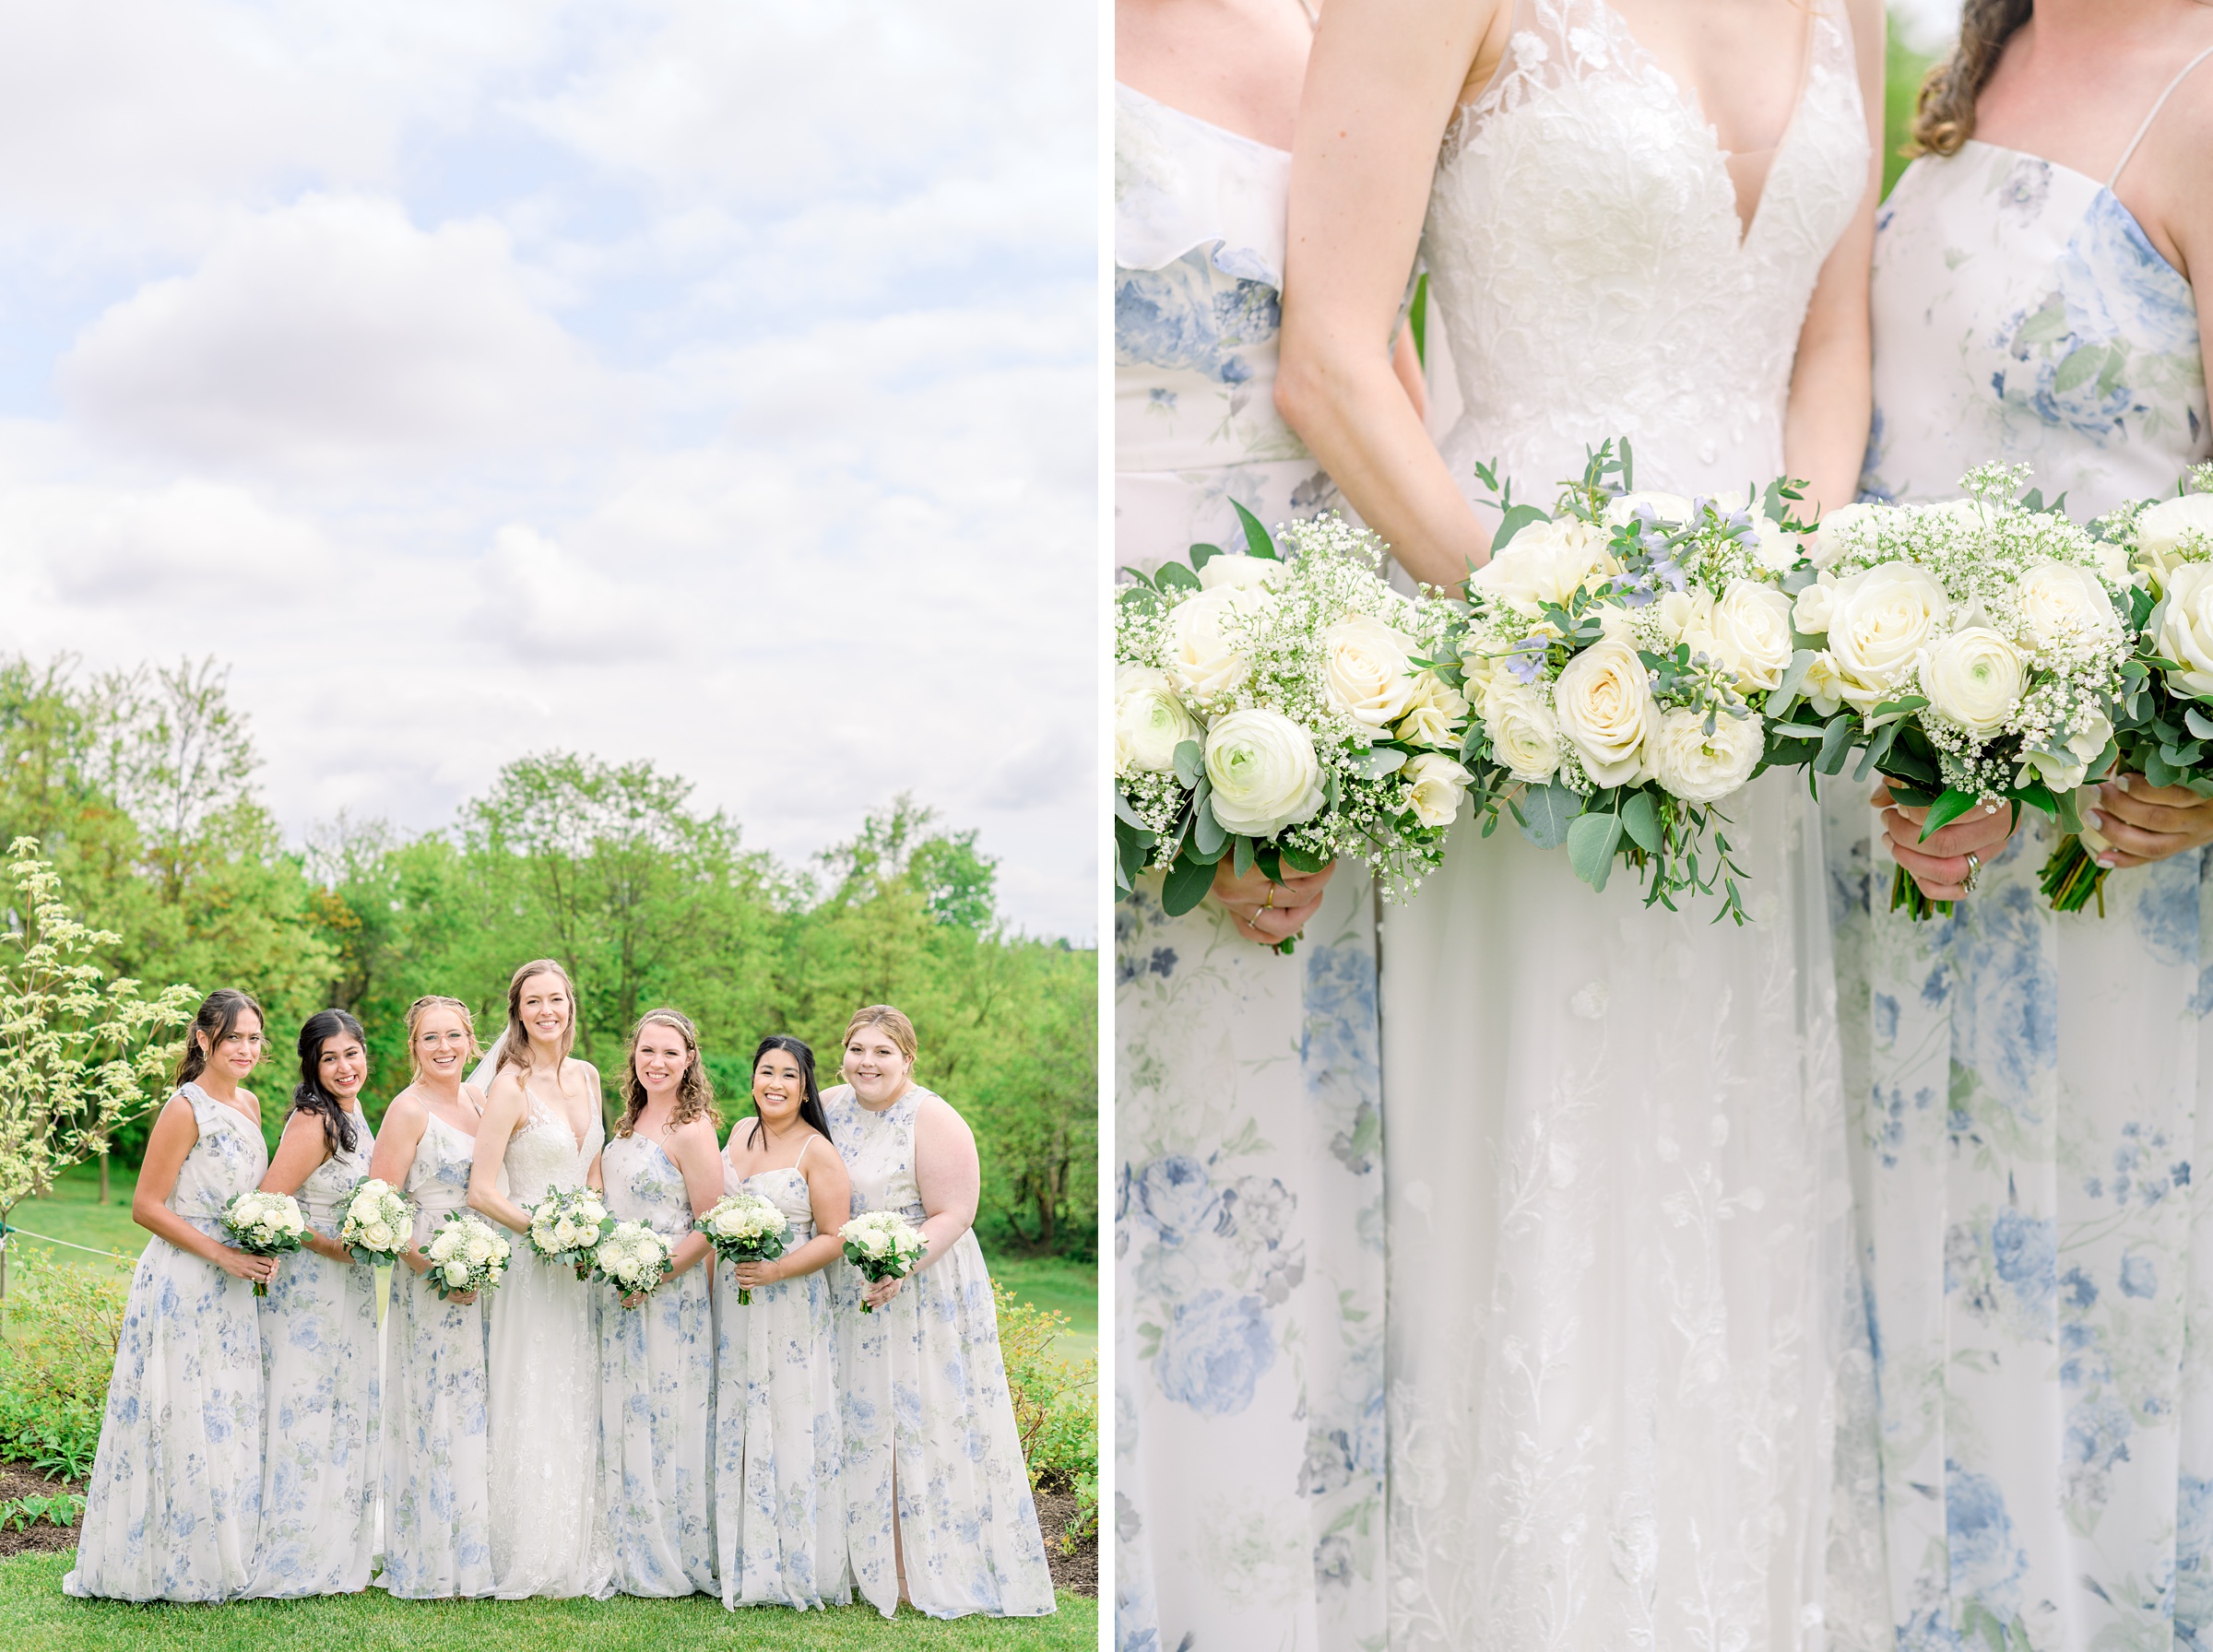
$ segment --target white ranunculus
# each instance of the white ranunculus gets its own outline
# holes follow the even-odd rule
[[[1117,773],[1169,772],[1173,767],[1173,754],[1179,742],[1198,738],[1198,725],[1182,704],[1165,671],[1132,664],[1121,664],[1117,667],[1114,730]]]
[[[2064,740],[2062,752],[2033,750],[2023,753],[2028,764],[2054,791],[2071,791],[2082,785],[2087,775],[2089,764],[2102,754],[2114,733],[2111,720],[2101,712],[2094,712]]]
[[[1379,619],[1353,613],[1331,627],[1323,635],[1323,686],[1333,704],[1369,729],[1381,729],[1405,713],[1414,695],[1414,669],[1409,659],[1412,640]]]
[[[1791,597],[1775,587],[1747,579],[1732,580],[1714,608],[1710,627],[1716,658],[1734,675],[1740,690],[1769,690],[1776,686],[1793,656]]]
[[[1922,672],[1922,683],[1934,710],[1981,738],[1996,733],[2016,712],[2026,684],[2021,654],[2002,633],[1987,626],[1970,626],[1945,638],[1931,650]]]
[[[1692,500],[1680,494],[1646,490],[1621,494],[1610,502],[1604,513],[1604,520],[1613,525],[1626,523],[1642,508],[1662,523],[1678,526],[1688,525],[1692,513]]]
[[[1432,828],[1447,827],[1456,817],[1471,777],[1462,766],[1438,752],[1422,752],[1408,760],[1399,773],[1410,785],[1409,805],[1422,825]]]
[[[1836,584],[1834,577],[1825,572],[1798,593],[1793,608],[1793,622],[1798,631],[1808,636],[1817,636],[1826,632],[1831,622]]]
[[[2213,558],[2213,493],[2194,493],[2166,500],[2147,508],[2136,518],[2137,560],[2165,589],[2175,569],[2191,558]]]
[[[1704,587],[1695,585],[1685,591],[1668,591],[1662,595],[1653,608],[1669,643],[1688,643],[1694,653],[1712,653],[1713,598]]]
[[[1275,712],[1255,708],[1233,712],[1217,719],[1207,733],[1204,758],[1215,819],[1229,832],[1262,838],[1315,817],[1326,800],[1311,733]]]
[[[1495,760],[1507,767],[1513,780],[1526,784],[1546,784],[1556,775],[1560,755],[1560,733],[1554,713],[1534,687],[1514,684],[1498,689],[1485,703],[1484,716]]]
[[[2103,643],[2119,641],[2122,623],[2099,576],[2087,568],[2048,561],[2029,570],[2019,582],[2018,595],[2022,621],[2030,635],[2044,646],[2089,641]]]
[[[1490,560],[1471,577],[1470,585],[1492,596],[1518,611],[1534,617],[1547,602],[1564,607],[1576,591],[1616,572],[1609,550],[1610,536],[1602,528],[1571,515],[1546,523],[1532,524],[1494,553]]]
[[[465,1285],[468,1276],[468,1269],[464,1264],[458,1261],[445,1263],[442,1270],[447,1287],[456,1289]]]
[[[1853,502],[1824,513],[1816,526],[1810,554],[1817,567],[1827,568],[1849,551],[1864,551],[1873,545],[1882,513],[1891,508],[1876,504]]]
[[[1454,727],[1468,713],[1468,700],[1431,671],[1419,671],[1414,678],[1414,691],[1395,730],[1398,738],[1414,746],[1457,747]]]
[[[2167,583],[2159,642],[2160,654],[2179,663],[2181,669],[2165,673],[2172,688],[2192,697],[2213,699],[2213,563],[2181,563],[2174,568]]]
[[[1555,687],[1555,713],[1560,730],[1576,749],[1592,779],[1600,786],[1616,786],[1637,779],[1644,764],[1644,744],[1657,718],[1648,672],[1636,652],[1624,643],[1604,639],[1575,656],[1563,670]]]
[[[1924,569],[1906,561],[1882,564],[1840,580],[1834,587],[1828,637],[1829,649],[1843,681],[1846,700],[1864,712],[1909,676],[1919,655],[1944,626],[1950,606],[1941,586]]]
[[[1250,665],[1233,639],[1240,622],[1265,613],[1272,605],[1270,594],[1256,587],[1227,585],[1200,593],[1177,606],[1169,616],[1170,676],[1181,692],[1200,699],[1226,692],[1243,682]]]
[[[1803,691],[1817,715],[1825,719],[1833,715],[1843,702],[1846,685],[1830,653],[1824,649],[1817,654],[1806,673]]]
[[[1713,734],[1705,734],[1705,713],[1679,707],[1663,714],[1651,745],[1654,777],[1669,794],[1693,804],[1715,803],[1739,789],[1750,776],[1764,750],[1764,729],[1758,717],[1715,716]]]
[[[1786,572],[1798,563],[1801,553],[1800,541],[1762,511],[1754,513],[1753,524],[1757,537],[1753,554],[1755,564],[1769,572],[1779,574]]]
[[[1212,558],[1197,571],[1202,589],[1237,588],[1266,588],[1280,584],[1286,576],[1285,565],[1281,561],[1242,554],[1225,554]]]

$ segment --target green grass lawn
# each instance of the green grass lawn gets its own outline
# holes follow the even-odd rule
[[[889,1622],[861,1606],[802,1614],[765,1607],[731,1614],[704,1596],[682,1600],[394,1602],[380,1592],[295,1601],[253,1601],[214,1606],[144,1606],[74,1599],[61,1593],[60,1581],[73,1561],[69,1553],[26,1553],[0,1561],[0,1646],[60,1652],[255,1652],[286,1647],[315,1652],[379,1652],[390,1647],[420,1652],[562,1652],[587,1646],[594,1652],[669,1652],[677,1647],[771,1647],[782,1652],[844,1652],[848,1648],[1058,1648],[1089,1652],[1098,1641],[1096,1601],[1063,1593],[1056,1615],[1047,1619],[931,1621],[905,1610]]]

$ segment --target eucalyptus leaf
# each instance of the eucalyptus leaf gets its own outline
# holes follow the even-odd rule
[[[1577,877],[1602,892],[1611,871],[1623,828],[1622,817],[1615,813],[1586,814],[1578,817],[1571,824],[1567,834],[1567,846],[1571,867]]]
[[[1175,749],[1172,759],[1175,772],[1179,782],[1187,787],[1195,787],[1204,772],[1203,761],[1203,749],[1198,741],[1188,739],[1179,742]]]
[[[1493,535],[1492,550],[1495,554],[1524,528],[1535,523],[1544,523],[1551,520],[1548,514],[1534,505],[1521,504],[1512,506],[1504,512],[1499,525]]]
[[[1233,856],[1233,869],[1237,878],[1242,878],[1251,871],[1256,862],[1254,841],[1248,835],[1238,834],[1234,838]]]
[[[1806,677],[1819,655],[1810,649],[1801,648],[1796,650],[1769,697],[1770,705],[1803,694]]]
[[[2184,720],[2189,732],[2202,739],[2213,739],[2213,718],[2208,718],[2193,706],[2185,709]]]
[[[1408,752],[1385,745],[1376,745],[1354,758],[1355,764],[1365,778],[1371,781],[1379,780],[1396,773],[1410,760]]]
[[[1162,894],[1163,908],[1171,915],[1180,915],[1196,908],[1211,888],[1213,878],[1213,866],[1210,863],[1187,857],[1180,857],[1169,869],[1164,881]]]
[[[1192,842],[1198,852],[1211,859],[1217,859],[1227,844],[1230,835],[1217,820],[1212,808],[1210,796],[1195,796]]]
[[[1556,848],[1566,842],[1570,823],[1580,814],[1583,800],[1567,786],[1556,782],[1542,786],[1530,786],[1513,807],[1517,822],[1525,838],[1536,848],[1548,850]]]
[[[1623,824],[1629,836],[1649,854],[1659,854],[1663,839],[1657,803],[1651,792],[1639,790],[1628,798],[1621,812]]]
[[[1840,772],[1851,748],[1855,729],[1855,720],[1849,712],[1840,711],[1831,719],[1825,731],[1821,746],[1814,765],[1822,773],[1833,775]]]

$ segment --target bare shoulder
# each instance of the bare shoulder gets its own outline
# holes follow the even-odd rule
[[[973,1140],[972,1131],[957,1110],[946,1100],[934,1092],[924,1092],[917,1110],[917,1127],[941,1140]]]
[[[387,1103],[384,1117],[384,1128],[388,1131],[395,1126],[417,1125],[427,1117],[427,1105],[414,1086],[410,1085],[397,1093]]]
[[[242,1101],[249,1105],[258,1120],[262,1113],[262,1103],[254,1092],[241,1087],[237,1092]]]

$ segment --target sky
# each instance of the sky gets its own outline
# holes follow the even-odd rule
[[[1000,859],[1002,907],[1027,932],[1095,938],[1096,34],[1090,6],[1024,0],[810,0],[809,5],[451,0],[81,0],[13,9],[0,30],[0,650],[77,654],[91,669],[215,655],[255,731],[264,796],[295,842],[339,813],[432,829],[519,755],[564,748],[681,773],[762,846],[796,860],[853,832],[866,811],[908,790]]]

